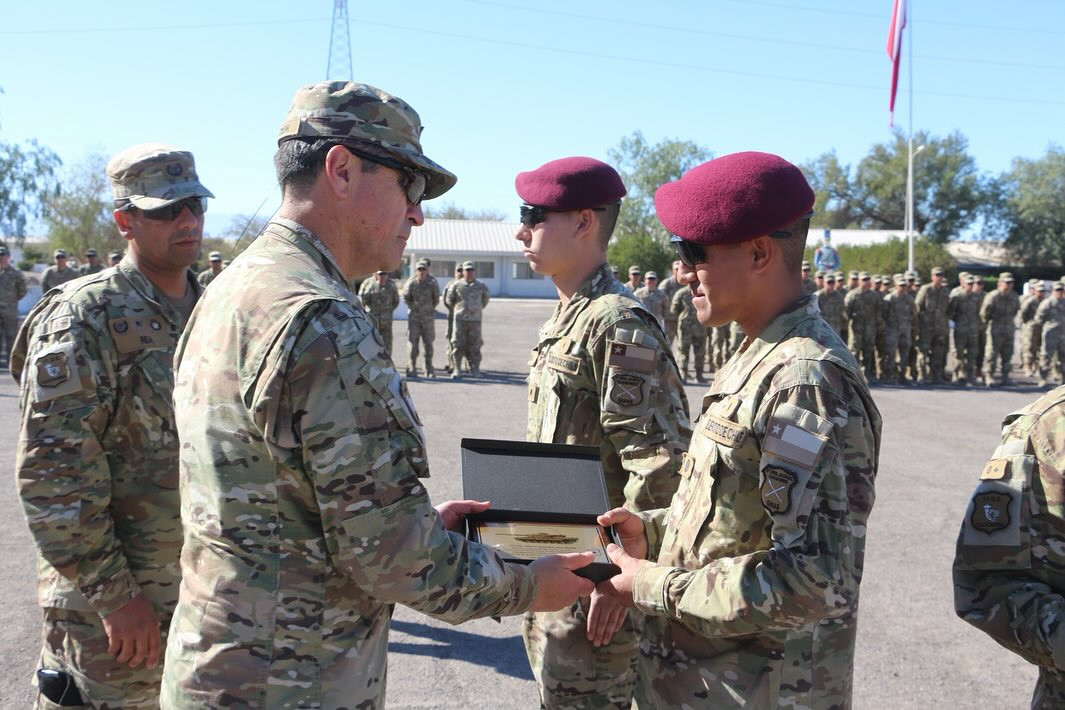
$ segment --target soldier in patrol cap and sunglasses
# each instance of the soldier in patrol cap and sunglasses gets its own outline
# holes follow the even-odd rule
[[[521,224],[516,236],[533,271],[551,277],[561,301],[542,328],[530,361],[527,439],[536,442],[590,445],[599,448],[610,502],[636,512],[667,505],[680,481],[676,473],[691,434],[687,400],[667,338],[657,318],[614,277],[606,260],[606,249],[626,191],[619,174],[609,165],[588,157],[572,157],[555,160],[517,176],[514,186],[522,199]],[[630,708],[635,680],[638,617],[598,592],[559,612],[526,614],[522,635],[544,708]]]
[[[44,612],[43,648],[37,673],[38,707],[79,704],[131,708],[157,708],[166,633],[177,601],[182,540],[178,486],[178,443],[173,405],[173,357],[179,337],[201,290],[189,268],[199,254],[207,198],[214,196],[199,181],[191,152],[153,142],[134,146],[116,155],[106,167],[115,203],[114,220],[129,249],[119,265],[62,285],[49,292],[30,313],[18,337],[11,368],[21,387],[21,425],[16,464],[19,494],[39,558],[38,601]]]
[[[736,320],[747,334],[740,348],[717,374],[695,425],[689,452],[680,468],[681,484],[669,507],[637,513],[621,508],[599,517],[600,524],[615,524],[625,550],[612,545],[608,551],[622,573],[599,584],[597,589],[644,613],[635,699],[639,707],[843,707],[851,707],[853,657],[866,525],[873,500],[882,421],[857,363],[819,311],[815,295],[804,294],[800,269],[814,194],[798,168],[774,154],[747,152],[723,156],[691,169],[678,180],[661,186],[655,194],[657,217],[672,234],[700,321],[708,328]]]

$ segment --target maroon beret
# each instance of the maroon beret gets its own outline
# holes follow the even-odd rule
[[[703,244],[723,244],[744,242],[783,228],[809,213],[814,203],[815,196],[800,169],[776,155],[759,152],[741,152],[720,157],[692,168],[677,180],[660,186],[653,197],[658,220],[672,233],[688,241]]]
[[[532,171],[519,173],[515,179],[515,187],[518,194],[526,204],[556,210],[573,210],[597,207],[616,202],[626,194],[625,186],[616,170],[604,162],[591,158],[578,156],[553,160]]]

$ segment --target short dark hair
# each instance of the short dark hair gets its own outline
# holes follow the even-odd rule
[[[801,271],[810,221],[809,217],[805,216],[784,227],[780,230],[791,232],[791,236],[784,239],[775,239],[781,249],[785,265],[788,270],[797,274]]]
[[[599,237],[603,247],[607,246],[615,228],[619,215],[621,205],[619,201],[605,206],[598,212],[600,222]]]
[[[291,191],[297,194],[304,194],[313,184],[323,168],[327,153],[333,146],[345,144],[333,138],[299,138],[284,141],[280,143],[274,157],[274,163],[278,182],[284,194]],[[369,160],[362,160],[362,172],[371,173],[376,171],[380,165]],[[353,141],[352,146],[364,150],[361,142]],[[371,154],[376,151],[366,150]]]

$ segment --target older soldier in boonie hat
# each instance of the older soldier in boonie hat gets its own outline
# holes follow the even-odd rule
[[[421,195],[411,201],[415,203],[440,196],[452,188],[458,182],[455,175],[424,155],[420,140],[423,128],[419,116],[411,106],[401,99],[373,86],[356,82],[329,81],[301,87],[294,96],[290,110],[281,127],[278,143],[296,139],[310,140],[324,138],[349,147],[360,158],[398,169],[406,169],[410,176],[408,186],[414,191],[419,175],[423,179]]]
[[[700,322],[709,327],[735,320],[747,335],[743,347],[705,396],[676,499],[685,504],[638,515],[619,507],[598,518],[601,525],[613,524],[628,551],[657,561],[637,560],[611,544],[607,552],[622,571],[597,587],[645,612],[635,701],[640,708],[764,706],[771,701],[775,706],[848,707],[851,703],[854,638],[866,527],[877,464],[881,420],[858,365],[820,313],[814,295],[803,295],[800,270],[814,194],[798,167],[773,154],[749,152],[720,157],[693,168],[655,192],[655,208],[685,264],[679,278],[689,285]],[[780,609],[794,610],[781,625]]]
[[[628,291],[607,263],[607,249],[626,189],[615,168],[591,157],[575,156],[553,160],[516,176],[515,188],[523,203],[517,238],[533,271],[551,278],[559,295],[559,306],[541,328],[529,375],[528,440],[549,443],[558,440],[597,448],[609,497],[637,511],[666,505],[676,490],[681,459],[690,437],[687,401],[667,337],[656,321],[668,308],[668,297],[662,289]],[[625,613],[620,630],[597,621],[623,612],[614,601],[596,594],[590,604],[586,601],[559,612],[528,614],[521,630],[542,707],[618,707],[631,705],[638,643],[636,619]]]

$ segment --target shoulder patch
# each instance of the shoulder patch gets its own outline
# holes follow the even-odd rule
[[[807,469],[812,468],[816,463],[828,439],[827,432],[813,431],[801,425],[796,417],[789,416],[792,410],[803,413],[801,409],[782,404],[770,420],[767,426],[762,448],[764,452],[799,465]]]
[[[791,505],[791,496],[792,490],[798,480],[795,474],[783,468],[774,466],[768,466],[762,470],[763,481],[760,490],[761,499],[765,508],[774,514],[782,514],[787,513]]]
[[[611,375],[608,395],[612,402],[622,407],[628,408],[640,406],[645,401],[644,390],[647,381],[644,377],[626,372],[616,372]]]
[[[975,494],[972,501],[972,512],[969,520],[973,529],[991,535],[996,532],[1007,529],[1011,523],[1010,508],[1012,501],[1012,493],[995,491],[988,491]]]
[[[1008,478],[1010,473],[1010,463],[1009,459],[991,459],[985,466],[980,476],[981,480],[998,480]]]
[[[633,344],[610,340],[608,343],[609,349],[608,366],[643,373],[650,373],[654,371],[656,350],[655,349]]]
[[[46,402],[67,395],[77,393],[83,389],[76,362],[75,343],[66,342],[38,354],[34,361],[34,370],[30,374],[34,379],[35,401]]]

